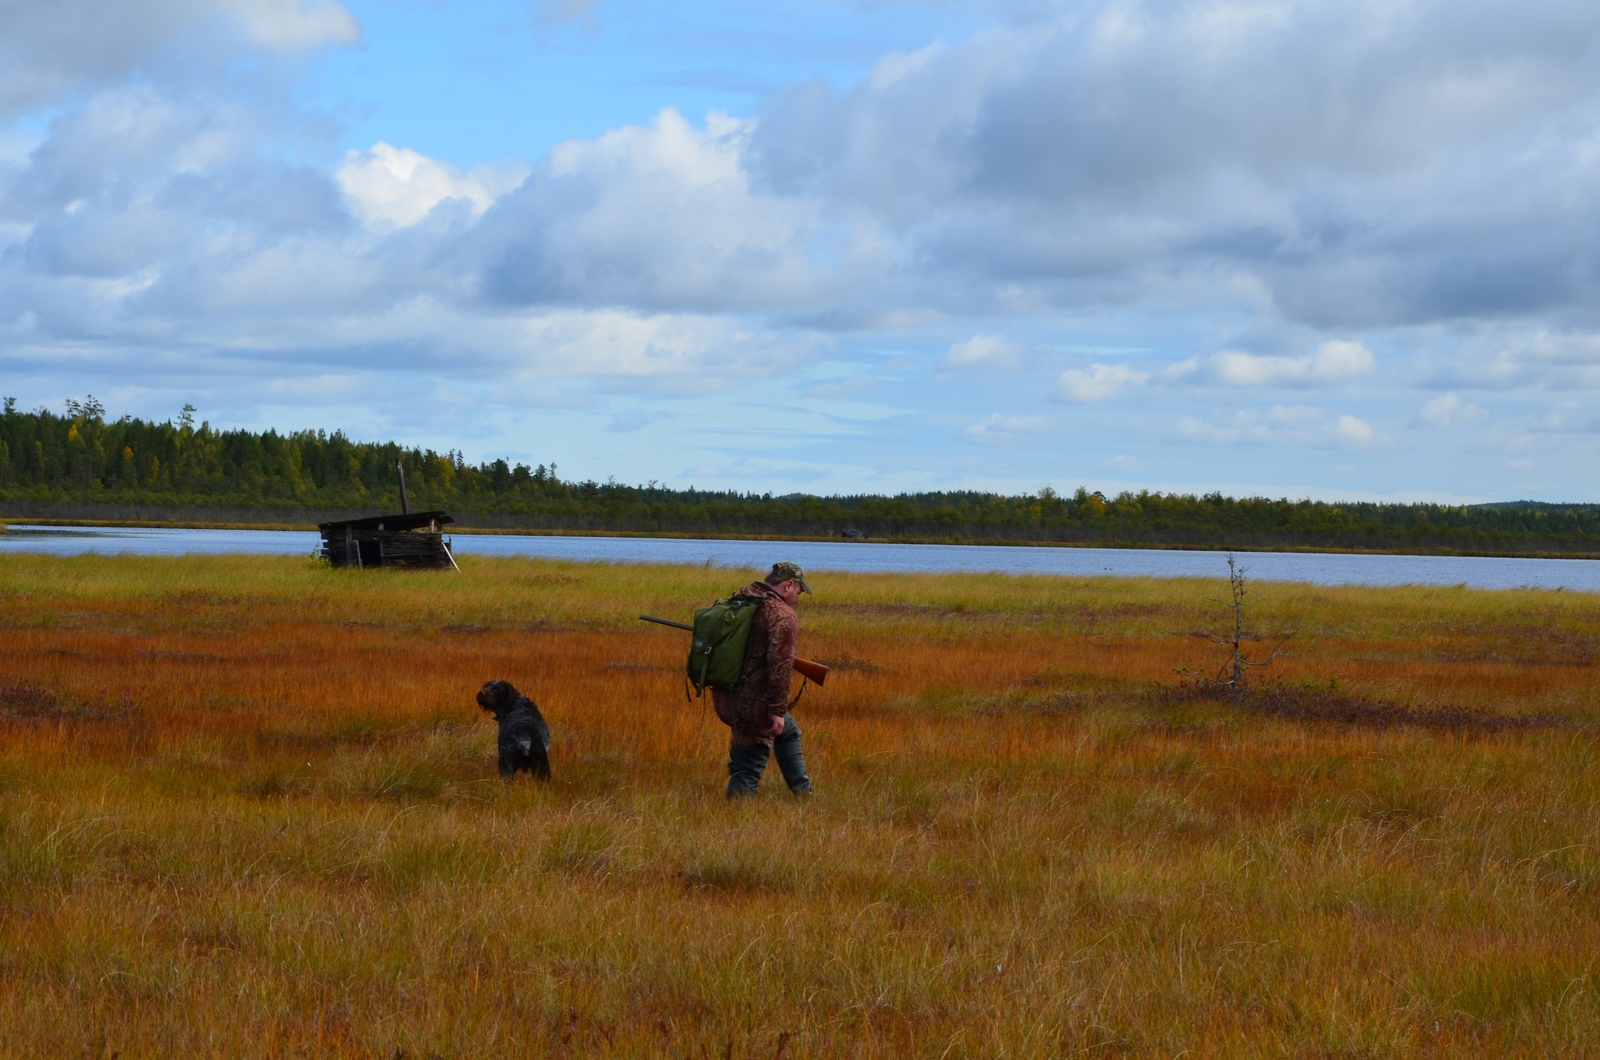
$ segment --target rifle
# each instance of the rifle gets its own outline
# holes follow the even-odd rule
[[[795,671],[819,686],[823,685],[830,668],[822,663],[796,657],[793,661],[793,667]],[[694,626],[687,624],[646,615],[637,616],[642,620],[693,632]]]

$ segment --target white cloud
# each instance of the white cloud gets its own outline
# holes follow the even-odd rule
[[[1069,369],[1063,372],[1056,383],[1055,398],[1064,401],[1078,403],[1092,403],[1102,401],[1112,396],[1125,387],[1142,385],[1149,379],[1149,373],[1135,369],[1125,364],[1112,365],[1096,363],[1085,369]]]
[[[883,91],[922,69],[933,59],[945,51],[945,46],[937,42],[913,53],[890,53],[883,56],[876,62],[864,79],[864,83],[875,91]]]
[[[744,155],[750,122],[712,113],[699,129],[668,107],[647,127],[618,128],[596,139],[559,144],[521,187],[495,205],[464,250],[466,267],[480,271],[483,291],[496,300],[510,304],[628,305],[640,310],[835,309],[857,297],[841,276],[878,252],[856,233],[837,238],[816,232],[821,220],[816,203],[771,195],[752,186]],[[830,269],[818,267],[814,237],[828,241],[828,253],[839,264]]]
[[[753,133],[755,167],[774,188],[824,198],[839,218],[871,213],[903,236],[909,262],[937,281],[924,289],[948,305],[1007,311],[1020,307],[1073,309],[1158,298],[1172,290],[1197,303],[1250,287],[1265,317],[1326,332],[1442,321],[1470,321],[1593,304],[1597,283],[1586,262],[1588,221],[1600,207],[1592,146],[1600,136],[1600,70],[1588,58],[1600,34],[1600,10],[1579,0],[1532,0],[1513,11],[1494,0],[1421,0],[1397,10],[1389,0],[1301,0],[1285,4],[1206,0],[1133,5],[1106,0],[981,35],[837,94],[813,81],[769,101]],[[1284,364],[1233,364],[1240,375],[1303,378],[1297,357]],[[1318,369],[1350,374],[1335,355]]]
[[[1522,423],[1526,430],[1537,433],[1591,433],[1600,432],[1600,418],[1574,401],[1561,401],[1552,406],[1546,413],[1529,418]]]
[[[1161,371],[1160,378],[1165,381],[1176,382],[1192,377],[1201,370],[1202,361],[1199,355],[1193,355],[1182,360],[1171,364]]]
[[[1332,340],[1322,344],[1312,357],[1309,371],[1311,378],[1320,381],[1338,381],[1352,378],[1369,372],[1374,364],[1374,355],[1363,343],[1339,340]]]
[[[1600,388],[1600,335],[1590,319],[1557,330],[1540,321],[1489,321],[1450,343],[1440,342],[1437,350],[1429,352],[1414,381],[1431,389],[1465,388],[1500,391],[1534,388],[1563,392]]]
[[[217,6],[233,10],[255,40],[271,48],[281,50],[300,49],[330,44],[354,44],[360,40],[360,25],[350,11],[334,0],[236,0]]]
[[[1476,425],[1487,419],[1487,413],[1480,406],[1464,401],[1458,394],[1448,393],[1432,399],[1424,404],[1417,415],[1417,421],[1424,426],[1441,429],[1456,425]]]
[[[1235,351],[1227,351],[1213,355],[1203,362],[1205,377],[1224,385],[1256,387],[1260,386],[1307,385],[1344,381],[1368,373],[1374,365],[1373,353],[1362,343],[1335,340],[1324,343],[1313,353],[1297,357],[1261,356]]]
[[[110,84],[139,70],[160,73],[164,53],[184,43],[212,56],[239,54],[240,45],[279,52],[358,42],[361,27],[349,10],[333,0],[77,0],[9,0],[0,6],[0,118],[48,104],[54,97]]]
[[[643,315],[621,310],[562,310],[529,315],[513,324],[515,362],[525,374],[645,380],[676,381],[699,388],[724,386],[735,381],[777,374],[814,358],[819,353],[816,342],[741,328],[737,322],[722,317],[681,314]]]
[[[1527,358],[1548,364],[1589,368],[1600,366],[1600,335],[1592,333],[1554,333],[1543,331],[1528,340],[1525,347]]]
[[[1375,439],[1374,431],[1371,425],[1354,416],[1346,414],[1339,417],[1337,422],[1336,429],[1339,438],[1346,443],[1354,445],[1368,445]]]
[[[1211,370],[1211,377],[1222,383],[1239,386],[1257,386],[1281,382],[1287,379],[1301,380],[1305,378],[1308,359],[1297,360],[1284,357],[1260,356],[1234,351],[1226,351],[1213,355],[1207,362]]]
[[[28,157],[0,169],[0,221],[12,242],[0,264],[0,322],[28,321],[29,358],[55,347],[61,368],[97,350],[114,351],[144,379],[160,373],[236,380],[274,374],[277,365],[309,357],[325,371],[357,372],[386,362],[398,370],[449,370],[452,377],[561,378],[602,388],[668,391],[722,387],[791,370],[824,352],[828,340],[814,332],[733,314],[684,311],[683,304],[761,278],[751,248],[776,230],[777,249],[767,263],[780,274],[805,267],[805,255],[786,256],[795,226],[779,231],[743,183],[736,147],[738,124],[719,120],[703,131],[668,113],[651,129],[622,129],[607,141],[570,145],[545,167],[544,200],[530,228],[528,202],[510,216],[502,211],[520,174],[481,166],[466,173],[437,160],[386,144],[348,155],[332,175],[263,158],[252,113],[209,97],[191,100],[144,85],[101,93],[55,122]],[[487,250],[502,281],[531,264],[512,238],[544,237],[566,288],[561,296],[511,304],[479,297]],[[614,297],[591,281],[601,273],[631,287],[632,297]],[[567,210],[561,200],[575,181],[590,210]],[[0,375],[14,371],[20,350],[0,351]],[[653,296],[675,304],[671,313],[638,307]],[[451,224],[421,224],[438,210]],[[350,212],[368,222],[366,231],[352,226]]]
[[[1001,444],[1014,440],[1018,435],[1040,433],[1048,430],[1054,426],[1054,421],[1047,417],[995,414],[982,421],[967,427],[964,433],[969,440],[981,444]]]
[[[438,204],[447,200],[461,200],[475,218],[488,209],[499,197],[516,187],[526,176],[526,169],[479,166],[465,174],[455,167],[406,148],[396,148],[381,141],[367,151],[350,151],[334,175],[358,216],[369,225],[381,229],[413,226],[425,218]]]
[[[499,380],[511,388],[558,380],[612,392],[649,392],[679,395],[709,392],[794,371],[825,354],[826,345],[814,336],[746,325],[729,317],[695,314],[642,314],[620,309],[530,309],[491,315],[469,311],[432,296],[412,298],[333,321],[314,320],[310,334],[321,340],[337,362],[354,366],[436,370],[460,380]],[[309,336],[292,320],[266,320],[242,337],[208,327],[184,338],[191,344],[219,349],[268,366],[284,357],[292,361]]]
[[[1378,440],[1376,432],[1370,424],[1356,416],[1345,414],[1333,417],[1325,410],[1311,406],[1297,405],[1276,405],[1264,413],[1243,408],[1220,422],[1207,422],[1191,415],[1180,417],[1174,434],[1181,441],[1227,446],[1247,445],[1283,448],[1321,449],[1337,447],[1368,447]]]
[[[939,363],[942,369],[1010,369],[1020,365],[1020,358],[1014,346],[997,336],[978,335],[949,347]]]

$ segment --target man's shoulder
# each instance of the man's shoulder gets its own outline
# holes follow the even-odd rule
[[[757,598],[762,601],[760,616],[768,622],[779,621],[798,621],[795,609],[790,605],[770,586],[761,581],[755,581],[740,591],[740,595]]]
[[[772,594],[767,600],[763,609],[763,615],[766,619],[769,626],[798,626],[798,615],[796,609],[776,594]]]

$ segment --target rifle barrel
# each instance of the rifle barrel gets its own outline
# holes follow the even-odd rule
[[[694,627],[691,625],[646,615],[637,616],[642,620],[673,627],[693,632]]]

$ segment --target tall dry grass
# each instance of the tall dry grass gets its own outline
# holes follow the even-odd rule
[[[1239,700],[1211,696],[1176,671],[1215,671],[1223,582],[823,574],[802,609],[802,651],[836,667],[798,710],[819,795],[804,803],[773,791],[747,805],[721,801],[726,730],[681,692],[679,636],[635,621],[640,612],[674,616],[741,583],[739,573],[711,569],[475,560],[459,576],[330,571],[298,560],[10,557],[0,567],[0,1048],[8,1055],[658,1055],[1466,1054],[1584,1055],[1600,1037],[1600,882],[1595,597],[1563,593],[1258,586],[1253,624],[1294,653],[1271,666],[1272,692]],[[506,677],[537,697],[555,729],[554,782],[501,784],[493,769],[493,727],[471,698],[487,677]]]

